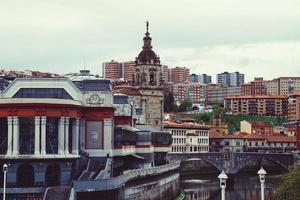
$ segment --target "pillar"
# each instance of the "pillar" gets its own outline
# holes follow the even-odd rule
[[[46,155],[46,137],[47,139],[46,134],[46,123],[47,119],[46,116],[42,116],[41,119],[41,153],[42,155]]]
[[[64,143],[65,144],[64,149],[65,155],[69,154],[69,119],[70,121],[69,117],[67,117],[65,118],[65,122],[64,126],[65,124],[65,130],[64,128],[65,132]]]
[[[112,126],[113,122],[112,124],[112,119],[108,118],[106,120],[105,118],[103,122],[104,124],[104,134],[103,132],[104,138],[104,149],[106,149],[111,150],[112,148],[113,132]]]
[[[63,154],[64,152],[64,125],[65,117],[61,117],[59,120],[58,129],[58,154]]]
[[[72,135],[73,133],[72,140],[72,154],[78,154],[79,152],[79,119],[75,119],[72,127]]]
[[[40,155],[40,123],[41,119],[40,121],[40,116],[36,116],[35,119],[35,147],[34,154],[36,155]]]
[[[11,156],[12,154],[13,137],[13,119],[10,115],[9,117],[7,117],[8,126],[8,130],[7,134],[8,134],[7,150],[7,156]]]
[[[13,119],[13,148],[12,152],[13,156],[17,156],[19,153],[19,120],[17,116],[14,116]]]
[[[85,120],[81,119],[80,122],[80,149],[85,149],[85,136],[86,138],[85,131]]]
[[[41,163],[36,163],[34,166],[34,180],[35,184],[39,186],[43,186],[45,182],[45,176],[46,168],[45,164]]]

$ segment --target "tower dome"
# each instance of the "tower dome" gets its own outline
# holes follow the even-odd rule
[[[143,50],[141,51],[136,59],[136,63],[137,65],[148,64],[148,65],[150,64],[159,65],[160,63],[159,55],[158,57],[155,52],[152,50],[152,46],[151,44],[152,38],[150,37],[149,28],[149,23],[147,20],[146,27],[146,31],[145,36],[143,39],[144,44],[143,46]]]

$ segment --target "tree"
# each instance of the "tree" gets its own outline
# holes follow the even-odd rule
[[[187,100],[182,101],[179,106],[178,109],[179,112],[183,112],[190,111],[192,108],[192,102],[190,100],[186,99]]]
[[[223,119],[225,114],[226,114],[226,109],[221,107],[222,106],[216,105],[214,105],[212,111],[214,119],[215,118],[219,119]]]
[[[211,122],[212,115],[210,114],[212,113],[199,113],[198,115],[197,113],[194,117],[197,123],[203,123],[203,122],[207,124],[207,123]]]
[[[300,199],[300,167],[297,167],[297,168],[287,174],[284,175],[281,179],[281,181],[275,193],[275,200],[295,200]]]
[[[177,111],[177,106],[174,101],[174,97],[172,93],[170,92],[165,92],[164,95],[164,112],[170,112]]]

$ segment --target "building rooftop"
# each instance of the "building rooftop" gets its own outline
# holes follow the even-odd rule
[[[125,85],[123,86],[117,86],[113,88],[113,92],[116,93],[120,93],[125,94],[131,96],[141,96],[141,94],[138,89],[131,86]]]
[[[244,95],[246,96],[240,95],[237,95],[233,96],[229,96],[224,98],[227,99],[288,99],[288,96],[286,95]]]

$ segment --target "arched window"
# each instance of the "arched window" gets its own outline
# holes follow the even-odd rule
[[[56,164],[51,164],[47,166],[45,176],[45,185],[48,186],[54,186],[59,185],[60,169],[60,167]]]
[[[22,164],[18,167],[17,172],[17,185],[20,187],[33,187],[34,185],[34,169],[31,165],[27,164]]]

